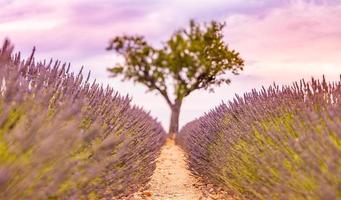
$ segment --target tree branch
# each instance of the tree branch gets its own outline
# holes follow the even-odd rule
[[[154,86],[160,93],[165,99],[166,101],[169,105],[170,106],[174,105],[173,104],[170,99],[166,91],[164,90],[163,90],[155,85]]]
[[[165,86],[166,90],[165,88],[164,90],[160,88],[160,87],[156,85],[156,82],[154,78],[149,75],[148,71],[144,71],[144,76],[145,74],[144,78],[148,80],[151,84],[151,86],[155,88],[165,99],[169,106],[172,106],[173,104],[170,99],[167,93],[167,86]]]
[[[200,89],[204,87],[204,85],[200,87],[200,83],[202,83],[207,73],[205,72],[204,72],[200,74],[197,78],[195,83],[187,90],[186,91],[184,95],[184,97],[188,95],[193,91],[197,89]]]

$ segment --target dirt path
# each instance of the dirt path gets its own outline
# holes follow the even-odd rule
[[[164,199],[179,200],[195,200],[199,199],[201,195],[201,191],[193,186],[196,182],[195,178],[190,175],[190,171],[186,167],[185,154],[182,149],[174,144],[174,140],[168,140],[166,144],[162,148],[160,156],[157,161],[157,166],[150,183],[150,187],[151,199],[156,200]]]
[[[175,145],[174,140],[169,139],[166,143],[162,148],[161,153],[156,163],[156,168],[149,184],[148,190],[142,192],[136,193],[132,199],[137,200],[141,199],[148,200],[203,200],[222,199],[226,198],[214,198],[205,192],[200,188],[200,183],[195,177],[191,176],[190,172],[187,168],[186,158],[184,152],[179,146]]]

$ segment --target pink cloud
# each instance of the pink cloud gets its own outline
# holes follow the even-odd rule
[[[227,39],[233,46],[237,46],[250,60],[266,61],[273,60],[284,62],[292,60],[299,61],[340,61],[339,57],[335,55],[341,51],[341,26],[336,25],[341,23],[341,5],[335,6],[324,6],[308,4],[293,4],[287,7],[275,9],[270,12],[261,18],[256,18],[246,15],[235,15],[227,18],[228,25],[226,29],[226,33]],[[320,54],[326,52],[324,56]]]
[[[270,12],[260,18],[255,18],[248,15],[235,15],[227,18],[228,24],[226,31],[226,38],[233,47],[240,51],[242,56],[246,59],[249,67],[246,67],[246,73],[257,75],[266,79],[280,81],[298,79],[301,77],[320,76],[324,74],[328,75],[336,79],[341,72],[341,26],[337,26],[341,23],[341,5],[321,5],[314,3],[296,2],[284,7],[274,9]]]
[[[102,52],[110,37],[118,34],[127,33],[131,34],[134,33],[146,35],[149,40],[157,43],[165,38],[174,31],[175,28],[183,26],[187,24],[190,18],[196,18],[208,20],[221,17],[231,13],[238,12],[246,13],[252,10],[256,10],[267,2],[271,7],[275,5],[268,0],[264,0],[263,3],[256,3],[252,0],[243,1],[239,0],[234,0],[229,2],[218,0],[207,1],[203,0],[190,0],[185,2],[178,0],[169,1],[161,0],[148,0],[144,1],[136,0],[118,0],[114,1],[106,0],[99,0],[95,2],[88,0],[75,0],[41,1],[29,0],[25,1],[17,0],[11,0],[1,4],[0,23],[0,37],[9,36],[17,45],[21,49],[27,50],[33,46],[37,46],[41,51],[46,52],[55,53],[55,56],[67,59],[63,54],[68,55],[71,60],[76,57],[88,56]],[[20,25],[26,22],[26,26]]]

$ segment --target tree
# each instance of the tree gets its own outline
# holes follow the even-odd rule
[[[224,76],[229,71],[236,75],[243,69],[244,63],[238,52],[229,49],[228,45],[223,41],[223,29],[226,24],[213,21],[207,24],[201,25],[191,19],[189,28],[176,31],[163,45],[162,48],[155,48],[148,44],[143,36],[130,36],[126,35],[114,37],[107,48],[107,50],[113,50],[118,54],[123,56],[125,63],[116,65],[115,67],[108,69],[114,77],[122,75],[124,80],[130,80],[146,85],[149,91],[156,91],[164,97],[171,110],[171,116],[169,134],[177,133],[179,128],[179,115],[183,99],[195,90],[202,89],[213,91],[212,87],[230,83],[230,79]],[[169,85],[173,86],[172,91]],[[174,95],[171,96],[171,90]]]

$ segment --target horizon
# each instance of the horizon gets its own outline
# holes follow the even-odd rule
[[[148,111],[161,122],[164,128],[168,128],[170,112],[166,103],[160,96],[156,96],[152,93],[145,93],[146,87],[130,82],[121,82],[119,78],[109,78],[109,73],[105,70],[121,60],[111,52],[106,52],[105,49],[111,37],[124,33],[145,35],[148,40],[154,45],[158,45],[172,33],[179,28],[187,26],[189,19],[193,18],[200,22],[207,22],[211,20],[226,21],[225,38],[230,48],[239,52],[246,62],[244,69],[239,76],[230,76],[232,81],[230,85],[217,88],[214,94],[206,91],[196,91],[185,99],[180,118],[180,127],[200,116],[217,106],[223,101],[232,100],[235,94],[242,95],[254,88],[259,89],[263,86],[267,87],[274,82],[278,84],[290,84],[301,79],[320,78],[325,75],[328,81],[339,80],[341,71],[341,28],[335,25],[341,23],[341,1],[279,1],[273,2],[268,0],[258,1],[249,0],[247,5],[240,0],[236,0],[225,3],[221,1],[200,1],[194,4],[195,8],[190,8],[194,1],[181,2],[176,0],[171,2],[150,0],[143,3],[133,0],[128,2],[119,0],[114,2],[100,0],[101,4],[84,1],[35,2],[31,0],[24,3],[19,0],[0,1],[3,11],[0,15],[0,39],[9,38],[15,46],[15,51],[21,51],[25,58],[31,53],[31,49],[36,46],[36,60],[47,59],[51,58],[71,63],[72,71],[77,72],[83,64],[86,71],[92,71],[92,78],[96,78],[98,83],[108,84],[122,95],[129,94],[133,99],[132,103]],[[176,19],[172,18],[179,16],[179,12],[184,15]],[[85,34],[80,36],[76,32]],[[176,8],[181,11],[176,12]]]

